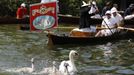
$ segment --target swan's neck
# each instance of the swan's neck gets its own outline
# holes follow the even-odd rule
[[[31,62],[31,67],[33,71],[34,69],[34,64],[35,63]]]
[[[74,65],[74,59],[72,55],[70,53],[69,58],[69,59]]]
[[[74,58],[70,53],[69,58],[70,63],[71,61],[72,67],[76,70],[77,70],[74,62]]]
[[[52,71],[55,73],[56,71],[56,67],[53,65]]]

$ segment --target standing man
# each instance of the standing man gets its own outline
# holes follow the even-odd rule
[[[26,9],[26,4],[24,3],[23,2],[19,8],[18,8],[16,13],[17,15],[17,19],[21,19],[26,18],[27,15],[28,17],[27,7]]]
[[[80,24],[79,29],[84,28],[90,28],[90,24],[91,16],[95,15],[95,13],[90,13],[89,15],[89,9],[90,11],[91,7],[88,3],[87,5],[83,0],[83,4],[80,9]]]

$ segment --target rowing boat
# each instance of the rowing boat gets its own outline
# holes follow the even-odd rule
[[[85,45],[91,45],[104,44],[108,42],[111,42],[125,39],[129,39],[134,37],[134,32],[132,31],[125,31],[127,30],[120,32],[114,34],[110,36],[98,37],[72,37],[68,35],[65,35],[61,34],[63,35],[58,35],[50,33],[47,34],[48,40],[48,44],[57,45],[73,44],[85,44],[83,45],[87,44]]]

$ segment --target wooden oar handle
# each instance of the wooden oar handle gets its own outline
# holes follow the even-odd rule
[[[104,29],[108,29],[110,28],[102,27],[96,27],[96,29],[101,29],[99,30]],[[111,28],[109,29],[114,29],[115,27]]]
[[[128,28],[122,27],[118,27],[118,29],[122,29],[134,31],[134,28]]]

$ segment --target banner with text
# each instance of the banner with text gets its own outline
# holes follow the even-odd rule
[[[34,4],[30,5],[30,30],[32,31],[37,30],[41,30],[50,29],[56,27],[58,25],[57,14],[56,8],[57,2],[51,2],[47,3],[42,3]]]

